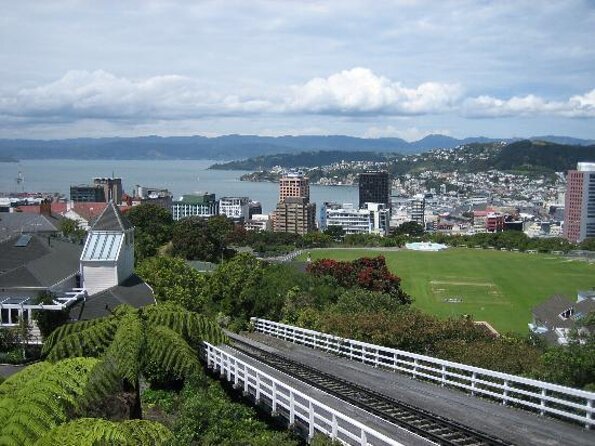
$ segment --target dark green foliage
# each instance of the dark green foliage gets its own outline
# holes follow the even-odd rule
[[[591,238],[587,238],[579,245],[579,249],[591,251],[595,251],[595,237],[589,237]]]
[[[423,226],[416,222],[410,221],[411,222],[406,222],[400,225],[394,229],[393,234],[398,236],[399,235],[407,235],[413,237],[421,236],[425,232]]]
[[[179,305],[191,311],[203,312],[205,309],[205,304],[208,300],[204,298],[203,293],[207,280],[204,275],[200,273],[190,266],[181,258],[160,256],[146,259],[140,263],[135,271],[152,287],[157,301],[161,303],[166,302],[171,302]]]
[[[121,422],[115,422],[93,418],[81,418],[61,425],[51,430],[36,442],[34,446],[53,446],[57,444],[64,446],[94,446],[115,444],[125,446],[148,445],[166,445],[172,440],[173,434],[164,426],[156,422],[141,420],[129,420]]]
[[[262,279],[265,268],[264,263],[258,260],[253,256],[248,254],[238,254],[231,259],[222,263],[209,277],[208,283],[205,292],[212,300],[215,306],[223,313],[235,317],[249,317],[254,307],[254,302],[257,297],[256,294]]]
[[[58,327],[65,324],[69,319],[69,314],[68,310],[60,310],[56,311],[35,311],[33,317],[35,320],[43,338],[45,338],[51,334]],[[55,294],[49,291],[41,291],[38,296],[37,303],[46,304],[51,304],[55,298]]]
[[[547,351],[543,356],[544,366],[545,364],[543,378],[550,381],[573,387],[595,389],[595,339],[591,336],[582,344],[577,341],[570,342],[568,346],[558,346]]]
[[[337,303],[329,307],[329,311],[339,314],[374,313],[380,312],[395,313],[402,310],[403,306],[390,295],[385,293],[356,288],[347,291],[340,295]]]
[[[479,246],[483,248],[493,247],[496,249],[504,248],[508,250],[518,249],[519,251],[534,250],[541,252],[561,251],[566,252],[578,247],[565,239],[556,237],[546,238],[529,238],[525,233],[518,231],[505,231],[497,233],[483,233],[471,235],[460,235],[450,236],[443,234],[426,234],[424,238],[435,242],[447,244],[451,246],[465,246],[472,247]]]
[[[581,146],[565,145],[539,141],[533,141],[525,140],[512,143],[505,146],[492,163],[492,167],[501,170],[541,169],[543,171],[564,171],[575,169],[577,162],[595,159],[595,146]]]
[[[195,445],[248,446],[297,446],[298,442],[291,439],[287,433],[269,430],[265,424],[257,420],[254,410],[242,404],[231,402],[218,383],[211,382],[203,377],[199,376],[188,381],[182,393],[182,400],[176,422],[173,429],[175,436],[174,445],[185,446],[191,444]]]
[[[233,229],[233,223],[224,216],[215,216],[207,219],[196,217],[185,218],[176,222],[173,228],[172,240],[173,254],[189,260],[202,260],[212,262],[220,262],[228,255],[226,243],[226,239]]]
[[[139,260],[155,255],[159,247],[170,241],[172,236],[173,220],[171,212],[164,208],[153,204],[141,204],[130,209],[125,215],[135,227],[135,249],[136,259]]]

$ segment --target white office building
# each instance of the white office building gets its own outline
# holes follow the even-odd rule
[[[250,206],[250,202],[248,197],[223,197],[219,199],[219,214],[224,215],[231,219],[238,221],[246,221],[249,217]]]
[[[358,209],[351,203],[345,203],[341,205],[334,203],[324,203],[321,210],[320,219],[320,226],[322,231],[331,226],[340,226],[344,230],[346,234],[371,234],[386,235],[388,232],[390,217],[390,212],[386,207],[384,203],[365,203],[363,209]]]

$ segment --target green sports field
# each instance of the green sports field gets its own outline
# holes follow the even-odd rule
[[[451,248],[441,252],[385,251],[370,249],[331,249],[310,251],[313,259],[328,257],[339,260],[350,260],[364,256],[384,255],[390,270],[402,278],[402,286],[415,300],[414,305],[431,313],[442,316],[470,314],[477,320],[486,320],[501,333],[512,331],[526,334],[531,317],[531,308],[558,292],[575,301],[577,290],[595,287],[595,265],[546,254],[530,254],[473,249]]]

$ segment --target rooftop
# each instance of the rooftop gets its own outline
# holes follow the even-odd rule
[[[115,205],[113,201],[110,201],[97,219],[92,228],[93,231],[115,231],[122,232],[134,228],[127,218],[123,216],[119,208]]]
[[[26,246],[14,246],[19,237],[13,237],[0,243],[0,288],[18,288],[31,287],[47,288],[76,273],[79,268],[79,260],[82,249],[81,245],[58,239],[33,235]]]
[[[138,308],[156,303],[151,288],[136,275],[132,275],[125,281],[121,284],[89,297],[85,301],[75,304],[70,311],[71,318],[75,320],[88,320],[110,315],[114,308],[122,304],[126,304]]]

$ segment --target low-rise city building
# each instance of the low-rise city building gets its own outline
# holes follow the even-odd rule
[[[172,215],[174,220],[179,220],[188,217],[211,217],[219,214],[219,203],[215,198],[215,194],[205,193],[204,194],[184,195],[178,200],[172,202]]]

